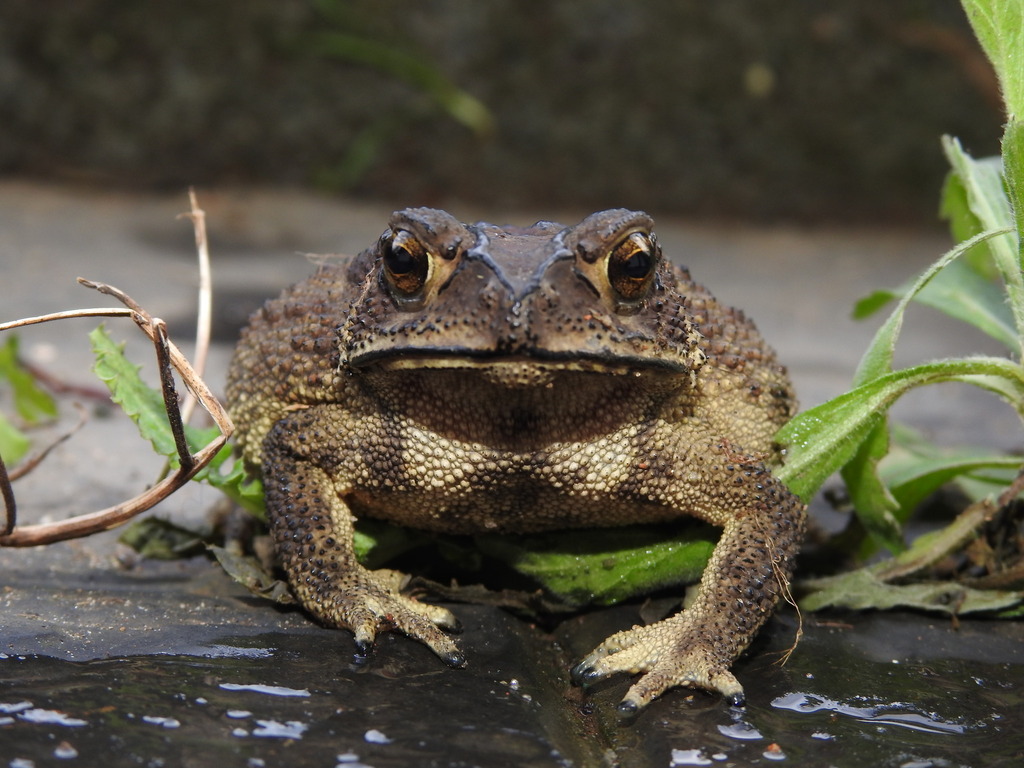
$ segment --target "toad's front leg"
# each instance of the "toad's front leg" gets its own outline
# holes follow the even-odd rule
[[[722,693],[731,704],[742,705],[745,699],[742,686],[729,669],[771,614],[787,584],[805,527],[804,506],[760,464],[752,460],[732,461],[725,447],[719,447],[715,471],[727,474],[724,491],[687,493],[694,514],[725,528],[702,578],[696,598],[689,608],[661,622],[624,631],[609,637],[573,669],[573,680],[582,685],[619,672],[644,674],[630,689],[618,707],[623,714],[632,714],[672,687],[698,687]]]
[[[323,624],[352,630],[359,654],[368,655],[379,630],[397,630],[424,643],[450,666],[463,666],[466,659],[453,640],[440,629],[455,630],[459,623],[449,611],[439,606],[422,603],[399,592],[405,574],[391,570],[368,570],[358,563],[353,550],[353,517],[344,497],[344,483],[335,473],[326,471],[312,454],[324,422],[318,424],[317,407],[294,413],[276,424],[264,442],[262,471],[266,500],[277,555],[299,603]]]

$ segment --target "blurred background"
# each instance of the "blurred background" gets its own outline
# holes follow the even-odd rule
[[[142,3],[123,0],[4,0],[0,14],[0,174],[97,185],[105,189],[180,190],[187,185],[284,185],[390,204],[469,205],[494,209],[635,206],[664,214],[735,219],[750,222],[917,224],[934,221],[945,164],[938,144],[941,133],[956,134],[975,155],[995,154],[1002,116],[996,82],[956,0],[750,2],[679,0],[480,0],[242,0]]]

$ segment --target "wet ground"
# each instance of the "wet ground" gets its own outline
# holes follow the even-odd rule
[[[672,692],[627,724],[614,714],[628,681],[611,680],[586,693],[568,684],[567,666],[607,635],[669,605],[636,605],[589,613],[548,631],[489,607],[454,606],[465,628],[460,641],[471,663],[465,670],[447,670],[429,651],[399,636],[382,637],[372,661],[357,663],[348,634],[319,628],[300,613],[251,597],[204,557],[168,563],[133,559],[107,534],[37,550],[0,550],[0,768],[56,765],[229,766],[748,766],[1015,766],[1024,764],[1024,623],[948,619],[908,613],[803,616],[803,638],[785,665],[779,663],[796,634],[796,614],[781,611],[735,668],[748,693],[748,706],[737,710],[704,693]],[[722,297],[748,310],[791,368],[804,404],[812,405],[843,390],[873,329],[846,319],[852,301],[873,287],[899,284],[942,252],[947,244],[939,232],[744,229],[659,219],[662,242]],[[109,195],[7,182],[0,185],[0,320],[109,302],[73,284],[76,275],[115,283],[171,324],[176,338],[187,339],[195,304],[191,227],[175,219],[186,199]],[[207,378],[219,390],[233,333],[259,300],[310,271],[304,252],[357,251],[380,233],[388,210],[287,193],[223,191],[200,199],[209,213],[218,300],[218,341]],[[126,421],[92,409],[91,424],[18,487],[23,522],[58,518],[112,504],[141,490],[160,471]],[[902,415],[940,440],[1019,446],[1017,426],[994,401],[951,385],[901,405]],[[22,332],[23,353],[64,381],[91,385],[86,333],[93,321]],[[910,320],[903,354],[909,359],[984,350],[984,340],[928,312]],[[214,492],[195,490],[172,497],[157,514],[201,523],[216,500]],[[149,351],[126,320],[108,325],[151,370]],[[584,212],[543,212],[512,217],[517,224],[541,217],[576,221]],[[493,217],[489,211],[458,210],[464,218]]]

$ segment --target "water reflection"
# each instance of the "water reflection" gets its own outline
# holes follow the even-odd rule
[[[816,695],[795,692],[774,699],[771,703],[773,707],[803,713],[818,712],[823,710],[851,717],[861,722],[894,726],[932,733],[963,734],[967,729],[966,725],[945,720],[934,714],[910,711],[912,705],[896,702],[871,706],[854,706]]]

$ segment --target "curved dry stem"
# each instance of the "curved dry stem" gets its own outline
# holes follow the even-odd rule
[[[118,526],[152,507],[188,482],[192,477],[207,465],[226,443],[234,430],[234,426],[224,408],[186,358],[167,336],[164,322],[153,317],[125,293],[112,286],[79,278],[81,284],[118,299],[126,308],[99,308],[67,311],[0,324],[0,331],[56,320],[95,316],[129,316],[153,342],[160,362],[162,389],[166,408],[175,438],[181,465],[174,473],[164,478],[146,491],[127,501],[100,511],[85,514],[55,523],[17,527],[15,498],[6,469],[0,461],[0,492],[4,500],[5,514],[0,533],[0,546],[28,547],[81,537]],[[178,372],[188,389],[208,412],[220,430],[220,435],[194,454],[190,452],[184,438],[181,413],[178,408],[171,368]]]
[[[78,403],[73,404],[79,415],[79,420],[74,426],[58,436],[42,449],[36,452],[20,463],[8,473],[8,478],[11,483],[27,475],[39,466],[54,449],[66,441],[86,424],[88,420],[88,412]]]
[[[4,508],[3,524],[0,528],[0,537],[5,537],[11,534],[14,528],[16,520],[16,502],[8,473],[2,458],[0,456],[0,496],[3,500]]]
[[[180,215],[190,219],[193,223],[199,271],[199,282],[195,358],[193,367],[199,376],[204,375],[210,344],[212,313],[212,281],[205,215],[205,211],[199,207],[197,197],[194,188],[189,188],[190,212]],[[189,392],[181,407],[181,415],[184,423],[188,424],[197,401],[196,397]]]
[[[96,512],[83,514],[60,522],[17,527],[11,533],[0,538],[0,546],[13,547],[26,547],[42,545],[90,535],[122,525],[141,513],[149,509],[183,486],[212,459],[227,442],[227,437],[220,435],[193,456],[195,464],[187,470],[183,467],[143,493],[125,502]]]

